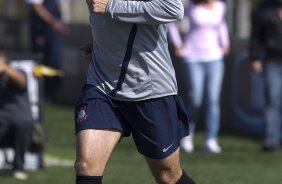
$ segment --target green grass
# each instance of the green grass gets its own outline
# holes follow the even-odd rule
[[[75,146],[74,121],[73,108],[69,106],[53,105],[51,106],[46,106],[44,109],[44,125],[47,131],[48,138],[47,149],[47,153],[62,158],[69,159],[74,158],[75,154]]]
[[[200,131],[195,137],[196,151],[191,154],[181,153],[181,162],[184,169],[196,180],[198,184],[277,184],[282,182],[282,150],[274,153],[264,153],[260,151],[260,142],[253,139],[231,135],[221,135],[220,142],[225,151],[222,154],[216,155],[207,154],[202,152],[203,135]],[[115,150],[110,160],[104,176],[104,184],[153,184],[154,181],[143,158],[136,150],[131,138],[125,138],[119,144]],[[64,159],[75,159],[75,141],[73,123],[73,111],[72,107],[57,105],[48,105],[44,110],[44,120],[46,129],[48,130],[49,140],[46,151],[47,154]],[[69,184],[74,183],[75,175],[74,171],[72,167],[48,167],[39,171],[29,173],[30,176],[27,182],[20,182],[8,177],[0,177],[0,184],[19,184],[23,183],[34,184]]]

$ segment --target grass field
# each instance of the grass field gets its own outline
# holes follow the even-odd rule
[[[181,160],[183,168],[196,180],[198,184],[277,184],[282,183],[282,149],[274,153],[264,153],[260,151],[260,142],[257,140],[230,135],[221,135],[220,142],[224,150],[223,154],[216,155],[205,154],[201,150],[203,139],[203,135],[200,131],[195,137],[196,143],[196,151],[191,154],[182,153]],[[110,160],[104,176],[104,184],[153,184],[154,181],[144,161],[142,156],[138,154],[132,141],[131,138],[125,138],[119,144]],[[75,148],[72,107],[56,105],[50,105],[44,108],[44,121],[49,137],[49,142],[46,150],[46,154],[63,159],[69,159],[74,160],[75,154]],[[24,182],[20,182],[8,177],[0,177],[0,184],[19,184],[24,183],[31,184],[70,184],[74,183],[75,177],[74,171],[72,167],[63,167],[57,166],[55,167],[47,167],[42,170],[29,173],[29,179]]]

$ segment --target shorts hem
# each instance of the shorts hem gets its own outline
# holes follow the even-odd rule
[[[86,130],[92,130],[90,129],[94,130],[92,129],[97,130],[116,130],[120,132],[121,134],[122,132],[122,137],[126,137],[130,136],[130,133],[125,132],[121,129],[117,128],[111,128],[107,127],[103,128],[98,127],[100,128],[94,127],[84,127],[86,128],[82,128],[80,129],[75,131],[75,135],[76,135],[80,132]]]
[[[180,146],[178,143],[177,147],[171,148],[170,151],[169,151],[162,155],[151,155],[144,153],[143,153],[139,151],[138,152],[146,157],[150,158],[151,159],[157,159],[159,160],[164,159],[168,157],[174,153]]]

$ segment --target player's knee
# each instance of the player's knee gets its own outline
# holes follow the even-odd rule
[[[89,161],[82,159],[78,159],[77,161],[76,159],[75,165],[74,165],[76,173],[79,175],[90,174],[88,173],[93,172],[94,168],[94,164]]]
[[[79,174],[87,172],[87,171],[89,167],[89,166],[87,162],[83,160],[76,160],[75,164],[74,165],[76,173]]]

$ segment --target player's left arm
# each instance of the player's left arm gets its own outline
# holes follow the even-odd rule
[[[89,61],[91,61],[92,56],[93,44],[92,42],[87,42],[89,43],[86,43],[81,47],[80,48],[81,53],[84,60]]]
[[[181,0],[147,0],[139,1],[117,0],[86,0],[89,8],[90,12],[98,14],[109,13],[112,18],[120,21],[132,23],[155,24],[160,24],[167,23],[180,20],[184,17],[184,9],[183,4]]]

